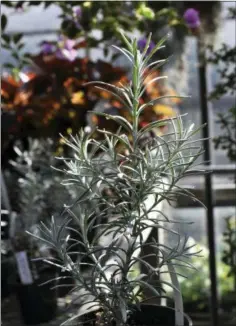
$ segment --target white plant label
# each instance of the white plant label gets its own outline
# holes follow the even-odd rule
[[[22,284],[28,285],[33,283],[33,279],[32,274],[30,269],[28,260],[27,255],[25,251],[23,251],[15,253],[15,257],[16,257],[18,271],[20,278]]]

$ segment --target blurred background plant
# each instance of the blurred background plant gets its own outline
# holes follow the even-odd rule
[[[52,214],[54,214],[61,210],[61,202],[68,202],[70,196],[69,195],[65,188],[61,187],[60,184],[61,180],[58,173],[56,172],[52,174],[51,167],[55,164],[52,156],[54,143],[49,139],[29,139],[29,148],[27,151],[23,149],[23,146],[21,142],[16,143],[14,147],[17,157],[15,161],[10,161],[10,162],[14,169],[16,178],[15,177],[18,197],[11,200],[18,204],[18,207],[14,206],[19,213],[18,218],[23,230],[29,229],[34,225],[38,223],[40,218],[44,221]]]
[[[27,230],[35,231],[39,221],[46,222],[50,219],[52,215],[56,218],[60,220],[60,213],[63,209],[63,204],[69,205],[76,200],[77,193],[70,188],[60,186],[63,179],[62,173],[57,170],[61,167],[61,160],[55,160],[53,155],[56,148],[55,143],[50,139],[36,139],[28,138],[28,150],[24,150],[21,142],[16,143],[14,147],[17,156],[15,161],[10,161],[14,171],[5,171],[6,178],[5,179],[7,187],[15,190],[9,196],[10,201],[14,203],[14,211],[16,214],[12,228],[12,237],[14,238],[19,233],[23,233]],[[14,176],[12,179],[12,172]],[[12,183],[14,178],[14,185]],[[52,172],[52,166],[54,169]]]
[[[236,76],[235,72],[236,66],[236,43],[233,47],[223,43],[219,49],[215,51],[214,46],[209,46],[209,56],[208,61],[213,64],[218,66],[219,82],[215,84],[212,92],[209,97],[211,101],[220,99],[226,95],[229,94],[236,98]],[[225,282],[221,283],[231,285],[223,290],[222,297],[222,304],[228,308],[235,306],[236,288],[236,266],[235,268],[236,260],[236,217],[235,215],[224,218],[226,227],[223,236],[223,248],[219,262],[219,268],[223,263],[226,271]],[[213,139],[216,149],[221,149],[225,150],[230,162],[235,164],[236,160],[236,135],[235,131],[236,119],[236,102],[234,101],[233,106],[228,109],[228,112],[224,113],[219,113],[217,122],[221,128],[221,134]],[[236,17],[236,7],[228,7],[228,18],[235,21]],[[219,273],[218,273],[219,281],[221,281]],[[236,176],[234,173],[234,177],[236,181]]]
[[[210,51],[208,61],[218,67],[217,71],[220,77],[219,82],[214,85],[214,89],[210,95],[210,100],[218,99],[218,100],[227,94],[229,94],[235,97],[236,95],[236,77],[235,73],[236,51],[236,45],[233,47],[223,43],[219,49],[215,50],[213,45],[209,47]],[[222,149],[226,150],[230,161],[235,162],[236,160],[236,138],[235,134],[236,114],[236,103],[234,103],[233,107],[229,108],[228,113],[222,113],[218,114],[218,122],[220,125],[223,133],[214,139],[216,149]],[[235,7],[230,7],[228,10],[228,18],[234,20],[236,19],[236,12]]]
[[[44,6],[45,10],[52,5],[59,8],[61,23],[57,41],[51,41],[46,39],[40,43],[38,54],[26,53],[23,33],[9,34],[7,28],[12,16],[3,14],[1,18],[2,28],[2,48],[7,50],[13,61],[3,63],[2,90],[2,118],[3,122],[2,139],[3,165],[7,164],[8,158],[15,156],[12,150],[15,139],[24,139],[28,137],[49,137],[59,142],[59,133],[68,134],[76,132],[88,124],[87,112],[103,105],[99,100],[102,96],[106,101],[108,96],[104,92],[83,86],[85,82],[99,79],[115,85],[126,80],[130,71],[129,67],[119,67],[119,53],[109,46],[115,42],[119,45],[119,36],[116,29],[121,28],[128,32],[141,33],[139,45],[142,47],[149,32],[154,30],[153,37],[154,42],[167,32],[171,31],[171,38],[163,52],[157,59],[161,59],[175,52],[176,58],[183,48],[185,37],[188,33],[188,28],[182,16],[189,3],[173,3],[166,7],[166,2],[142,1],[137,2],[123,1],[114,2],[112,8],[107,1],[94,2],[88,1],[46,1],[21,1],[15,2],[3,1],[2,5],[7,6],[10,11],[19,13],[24,12],[35,6]],[[172,106],[181,102],[169,99],[150,109],[143,119],[143,124],[155,119],[172,116],[176,113]],[[175,95],[176,91],[171,82],[162,82],[158,87],[150,85],[144,95],[144,100],[151,99],[157,95]],[[216,2],[206,4],[213,15],[208,14],[206,10],[202,11],[201,17],[203,26],[209,18],[212,22],[211,28],[205,28],[211,33],[217,27],[216,19],[220,4]],[[113,96],[109,96],[110,103],[106,109],[124,115],[125,111],[122,106]],[[94,123],[103,126],[115,128],[111,121],[107,122],[103,118],[95,119]],[[94,49],[100,49],[103,53],[103,59],[94,60],[92,54]],[[64,147],[58,142],[58,153],[63,153]],[[201,9],[199,2],[191,3],[191,6]],[[172,65],[179,60],[172,58]],[[160,74],[161,66],[154,74]],[[179,42],[172,42],[177,38]]]
[[[28,139],[28,150],[24,150],[23,145],[20,141],[16,142],[14,149],[17,156],[15,161],[10,161],[13,171],[5,170],[5,180],[7,188],[12,190],[9,194],[9,201],[14,204],[11,214],[10,237],[12,245],[11,250],[15,251],[26,250],[30,258],[34,258],[43,253],[44,247],[40,242],[32,241],[24,232],[29,229],[35,233],[35,228],[41,219],[45,222],[51,214],[54,214],[61,210],[61,202],[68,202],[69,195],[65,188],[60,187],[60,178],[56,172],[51,178],[51,173],[50,164],[53,164],[52,154],[53,142],[49,139]]]
[[[192,257],[190,262],[196,269],[188,270],[188,278],[181,278],[181,287],[185,304],[185,309],[190,312],[195,312],[199,311],[206,312],[209,310],[209,305],[210,299],[209,295],[210,291],[210,284],[208,264],[209,250],[202,244],[197,244],[196,248],[201,251],[201,259],[199,259]],[[221,302],[225,300],[234,287],[234,277],[232,273],[230,273],[232,267],[228,264],[227,264],[225,260],[221,260],[221,256],[219,253],[217,258],[218,262],[218,274],[219,294],[221,298]],[[188,243],[195,243],[194,239],[190,239]],[[183,271],[180,267],[177,271],[181,274]],[[229,305],[229,309],[233,305]]]
[[[223,253],[222,260],[229,268],[229,271],[227,276],[230,277],[232,276],[234,280],[234,286],[233,288],[236,294],[236,218],[233,216],[226,218],[226,229],[223,235],[224,245],[224,249]]]
[[[9,193],[9,199],[12,204],[13,211],[9,213],[10,230],[9,234],[10,238],[10,244],[6,250],[2,254],[7,259],[3,260],[3,268],[5,284],[4,289],[5,292],[12,290],[12,284],[16,284],[18,277],[17,269],[14,258],[14,253],[21,251],[25,251],[30,262],[30,267],[35,282],[41,273],[48,270],[48,266],[41,262],[35,262],[32,260],[41,257],[55,256],[42,241],[36,241],[31,237],[26,234],[26,230],[30,230],[34,234],[38,234],[37,227],[40,221],[47,224],[52,215],[61,223],[60,213],[63,209],[63,204],[69,205],[76,200],[76,192],[66,187],[61,187],[62,177],[61,173],[57,170],[61,165],[59,160],[55,160],[53,155],[56,149],[56,146],[52,139],[47,138],[35,139],[29,138],[25,146],[20,140],[15,143],[14,150],[16,153],[16,159],[10,161],[11,169],[4,170],[5,181],[7,189],[12,189]],[[71,288],[73,282],[64,280],[64,288],[57,290],[58,297],[66,295]],[[60,271],[56,276],[61,276]],[[55,168],[52,174],[52,166]],[[73,226],[72,222],[68,226]],[[62,275],[66,277],[66,272]]]

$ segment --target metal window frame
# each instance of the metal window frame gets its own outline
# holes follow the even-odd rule
[[[198,58],[199,89],[200,105],[202,124],[206,124],[206,128],[203,128],[204,148],[205,149],[204,156],[204,160],[205,164],[204,169],[211,172],[204,174],[205,187],[205,198],[207,210],[206,213],[207,233],[209,252],[209,262],[211,286],[211,303],[210,307],[211,319],[211,326],[219,326],[219,305],[217,283],[216,251],[215,236],[215,224],[214,207],[216,203],[212,185],[212,176],[218,174],[236,174],[235,166],[219,166],[213,168],[210,164],[212,157],[212,143],[210,143],[211,130],[210,119],[212,104],[208,100],[207,70],[206,55],[206,50],[204,42],[204,35],[199,35],[197,46]]]

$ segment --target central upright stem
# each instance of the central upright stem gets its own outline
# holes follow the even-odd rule
[[[132,78],[133,94],[133,108],[132,112],[133,124],[133,139],[134,153],[136,149],[136,148],[138,128],[138,117],[137,113],[139,104],[139,69],[138,60],[137,51],[134,51],[134,57],[133,74]],[[133,46],[136,47],[137,47],[136,41]]]

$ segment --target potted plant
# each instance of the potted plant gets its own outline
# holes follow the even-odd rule
[[[77,290],[80,291],[81,305],[85,308],[63,324],[82,316],[79,325],[112,325],[116,326],[133,325],[177,326],[192,325],[191,321],[184,313],[181,291],[175,266],[181,265],[192,268],[188,258],[199,255],[188,243],[188,238],[173,230],[172,222],[159,205],[164,201],[171,201],[175,198],[176,192],[193,197],[189,191],[178,186],[178,181],[193,170],[194,163],[201,154],[202,149],[192,137],[202,128],[194,129],[194,123],[185,128],[181,116],[175,118],[153,121],[141,127],[138,122],[142,112],[160,101],[160,97],[145,103],[140,103],[140,99],[147,86],[144,81],[149,78],[149,85],[165,78],[161,76],[150,78],[155,70],[163,61],[150,62],[153,55],[162,48],[166,38],[164,38],[150,51],[151,34],[142,52],[138,48],[136,39],[130,39],[121,32],[126,48],[115,48],[123,53],[132,64],[132,79],[130,83],[122,84],[119,87],[102,82],[95,82],[94,85],[114,95],[125,107],[132,117],[131,121],[124,117],[96,111],[97,115],[116,122],[119,127],[116,133],[105,130],[95,129],[104,136],[101,142],[93,138],[93,131],[87,134],[82,130],[77,137],[64,138],[65,143],[74,151],[73,158],[64,158],[66,178],[63,184],[77,189],[78,197],[75,203],[69,207],[65,206],[62,215],[64,219],[60,226],[53,217],[49,226],[42,222],[38,229],[40,234],[34,236],[47,244],[47,246],[56,251],[61,260],[41,259],[69,272],[77,281]],[[163,285],[173,288],[174,307],[146,304],[142,294],[147,287],[157,299],[165,296]],[[156,238],[146,240],[145,231],[152,229],[170,233],[176,241],[174,246],[157,240]],[[72,248],[79,243],[66,234],[67,226],[72,218],[76,223],[75,231],[82,237],[80,253]],[[132,273],[136,264],[140,264],[145,269],[144,273]],[[81,268],[85,263],[90,266],[89,276],[82,273]],[[161,135],[156,131],[163,126],[168,126],[168,133]],[[92,241],[88,238],[88,233],[96,227],[96,234]],[[171,282],[163,280],[162,274],[169,272]],[[154,267],[146,260],[151,255],[156,263]],[[145,255],[141,252],[148,246],[153,252]],[[77,254],[78,258],[75,262],[71,258],[71,254]],[[80,212],[79,216],[74,213],[75,207]],[[99,219],[99,224],[95,223]]]
[[[62,188],[59,183],[62,181],[61,174],[55,172],[52,179],[50,165],[54,164],[53,153],[56,147],[51,139],[33,139],[29,138],[28,143],[23,146],[22,142],[16,143],[14,147],[17,154],[16,160],[10,162],[14,169],[11,173],[7,175],[7,180],[10,188],[14,187],[10,180],[16,180],[14,186],[16,190],[14,195],[10,201],[15,202],[19,205],[14,205],[15,210],[18,211],[17,216],[20,225],[15,228],[18,230],[23,230],[31,228],[32,232],[36,232],[36,226],[40,220],[45,222],[52,214],[56,217],[59,210],[61,201],[66,202],[72,200],[75,195],[70,189]],[[74,286],[74,281],[68,278],[64,280],[62,285],[58,280],[57,297],[64,297]],[[38,251],[44,249],[40,242],[35,252],[30,252],[30,258],[37,258],[39,255]],[[51,266],[51,267],[61,277],[61,272]],[[43,267],[48,269],[49,266],[44,264]],[[22,232],[18,237],[25,234]],[[37,269],[42,266],[37,265]],[[42,269],[38,272],[41,274]]]
[[[57,294],[58,290],[50,291],[46,285],[38,286],[56,276],[57,271],[54,266],[50,266],[42,262],[32,261],[32,259],[45,255],[51,254],[43,244],[28,236],[25,232],[26,229],[36,233],[36,226],[40,219],[45,220],[53,213],[60,208],[54,199],[57,198],[62,200],[66,200],[66,189],[60,189],[58,192],[57,175],[51,180],[48,173],[50,169],[48,163],[52,162],[52,144],[49,139],[43,141],[30,139],[27,150],[23,147],[22,143],[15,144],[15,150],[17,154],[16,160],[10,162],[14,169],[12,174],[6,174],[6,181],[11,184],[9,188],[14,188],[13,195],[11,195],[11,202],[15,202],[14,209],[15,211],[10,214],[10,232],[9,237],[11,241],[13,256],[15,259],[15,264],[14,268],[16,279],[14,283],[16,292],[19,302],[23,319],[26,324],[37,324],[48,321],[55,317],[57,306]],[[54,197],[50,193],[55,192]]]

